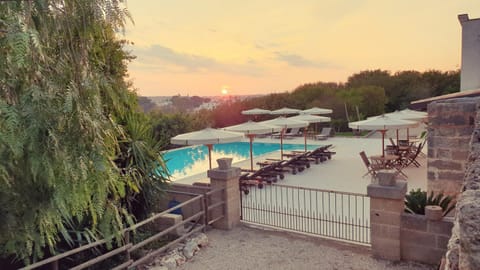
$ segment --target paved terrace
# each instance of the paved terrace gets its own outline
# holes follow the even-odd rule
[[[261,230],[244,226],[240,226],[230,231],[214,230],[208,232],[210,244],[207,248],[203,249],[190,261],[183,265],[179,269],[203,269],[207,270],[226,269],[349,269],[357,270],[366,269],[391,269],[400,270],[415,269],[419,270],[434,269],[434,266],[408,262],[391,262],[373,258],[368,248],[336,241],[281,231],[265,229]],[[359,155],[359,151],[364,151],[369,155],[378,155],[381,151],[381,138],[356,138],[334,137],[324,141],[315,141],[309,140],[308,143],[318,145],[333,144],[336,154],[332,159],[317,165],[313,164],[310,168],[296,175],[286,174],[284,179],[278,182],[287,185],[366,194],[366,188],[372,179],[368,176],[362,177],[367,171]],[[426,158],[418,158],[422,165],[419,169],[413,166],[403,170],[408,176],[408,189],[421,188],[425,190],[427,185]],[[204,182],[209,181],[205,174],[198,174],[175,182],[189,184],[199,181]],[[260,157],[255,158],[254,162],[261,161],[268,157],[279,158],[281,152],[277,151]],[[232,165],[247,169],[250,165],[250,161],[246,160]],[[286,143],[303,144],[303,138],[286,140]],[[257,142],[278,142],[278,140],[266,139],[256,139]]]
[[[366,188],[372,179],[368,176],[362,177],[367,171],[358,153],[364,150],[368,156],[373,155],[377,155],[381,153],[381,138],[362,138],[332,137],[327,140],[322,141],[308,140],[308,145],[318,145],[333,144],[333,149],[336,153],[332,159],[318,165],[314,165],[302,172],[294,175],[287,173],[285,179],[278,182],[280,184],[337,191],[349,192],[366,194]],[[408,190],[419,188],[426,190],[427,184],[426,157],[419,157],[418,160],[422,165],[419,169],[412,165],[402,171],[408,176]],[[175,183],[190,184],[194,182],[209,182],[205,172],[175,181]],[[281,152],[277,151],[272,153],[254,158],[254,164],[267,158],[279,158]],[[303,144],[305,140],[302,137],[293,139],[284,140],[284,143],[299,144]],[[240,161],[232,165],[243,168],[250,168],[250,160]],[[256,142],[280,143],[278,139],[263,139],[257,138]],[[423,153],[427,153],[427,146],[424,146]],[[385,139],[385,145],[390,143]]]

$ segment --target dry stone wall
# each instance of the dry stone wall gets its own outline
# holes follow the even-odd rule
[[[469,118],[472,114],[472,103],[475,103],[474,118],[474,125],[470,134],[470,141],[468,145],[468,151],[469,153],[463,178],[462,179],[461,193],[458,197],[456,208],[456,213],[452,235],[449,241],[446,257],[445,269],[452,270],[475,270],[480,269],[480,103],[478,99],[470,99],[470,101],[464,102],[465,108],[458,103],[459,113],[452,112],[452,115],[458,115],[464,111]],[[438,114],[439,110],[435,107],[432,111]],[[438,143],[435,151],[439,150]],[[438,179],[432,179],[433,182]],[[468,129],[463,132],[467,133]]]
[[[473,98],[460,98],[440,101],[429,104],[428,109],[429,120],[428,131],[428,181],[427,190],[436,193],[443,192],[450,195],[459,195],[462,186],[470,149],[469,145],[472,133],[474,129],[475,120],[479,99]]]

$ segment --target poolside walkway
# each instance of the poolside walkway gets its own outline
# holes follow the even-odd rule
[[[313,165],[308,169],[296,175],[286,174],[284,180],[277,182],[281,184],[320,189],[349,192],[366,194],[366,187],[373,180],[368,176],[362,177],[367,171],[359,155],[359,151],[365,151],[367,155],[378,155],[381,151],[381,138],[358,138],[334,137],[324,141],[318,141],[308,140],[309,145],[318,145],[333,144],[333,149],[336,153],[332,159],[317,165]],[[419,188],[426,190],[427,184],[427,179],[426,158],[419,158],[418,160],[422,165],[419,169],[412,165],[404,170],[408,177],[407,181],[409,190]],[[194,182],[209,182],[206,172],[176,181],[176,183],[191,184]],[[260,157],[254,158],[254,162],[260,161],[266,158],[280,158],[280,152],[278,151]],[[232,165],[243,168],[247,168],[251,165],[249,160],[238,162]],[[288,140],[284,143],[299,144],[303,144],[303,138],[297,138]],[[256,139],[255,142],[279,142],[279,140],[271,139]],[[422,151],[426,153],[427,149],[426,146]]]
[[[405,262],[396,263],[372,258],[368,248],[313,236],[307,236],[287,232],[253,228],[242,225],[230,231],[212,230],[207,233],[210,244],[179,269],[211,270],[224,269],[351,269],[392,269],[396,270],[419,269],[434,269],[434,267],[415,263]],[[367,185],[373,180],[369,177],[361,177],[366,173],[366,169],[359,155],[359,151],[364,151],[369,155],[379,154],[381,150],[381,138],[350,138],[334,137],[324,141],[309,141],[309,143],[318,145],[333,144],[336,154],[332,159],[317,165],[312,164],[310,168],[296,175],[286,174],[284,180],[277,182],[281,184],[304,187],[366,194]],[[413,167],[403,170],[408,176],[408,189],[419,188],[426,189],[427,181],[426,159],[422,157],[419,161],[423,165],[419,168]],[[198,181],[209,181],[205,174],[200,174],[175,182],[189,184]],[[264,156],[255,158],[255,163],[268,157],[277,158],[281,155],[278,151]],[[246,169],[251,163],[247,160],[233,164]],[[303,138],[285,141],[286,143],[303,144]],[[278,140],[264,139],[256,139],[257,142],[278,142]]]

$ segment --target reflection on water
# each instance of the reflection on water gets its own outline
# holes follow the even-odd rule
[[[173,180],[204,172],[209,169],[208,152],[208,147],[201,145],[199,146],[187,147],[167,152],[163,155]],[[217,167],[216,159],[227,157],[233,159],[233,163],[249,159],[249,151],[250,147],[248,142],[234,142],[236,143],[218,144],[214,145],[212,151],[212,168]],[[253,143],[253,155],[256,156],[279,150],[281,145],[273,143]],[[304,149],[304,145],[298,144],[284,144],[284,150],[300,150]]]

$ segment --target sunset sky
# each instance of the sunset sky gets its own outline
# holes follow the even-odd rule
[[[156,0],[131,0],[126,2],[135,22],[127,26],[125,38],[135,43],[130,49],[137,59],[129,65],[130,76],[140,95],[148,96],[189,95],[222,95],[222,90],[234,95],[259,94],[289,91],[304,83],[321,81],[328,82],[344,82],[351,74],[368,69],[382,69],[394,72],[402,70],[454,70],[460,68],[461,27],[456,15],[468,12],[470,19],[480,17],[480,2],[472,0],[423,0],[419,1],[351,0],[302,0],[292,1],[274,0],[238,1],[226,0],[178,1]]]

